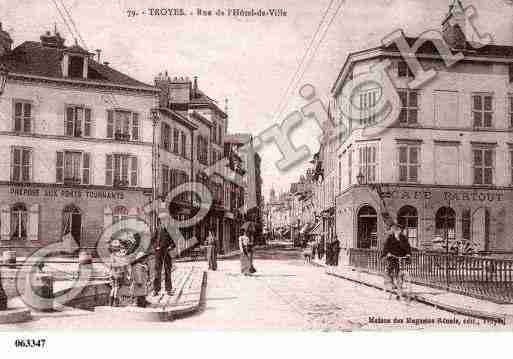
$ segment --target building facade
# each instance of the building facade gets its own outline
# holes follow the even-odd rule
[[[335,122],[344,123],[350,136],[340,143],[334,157],[338,162],[338,180],[336,195],[336,230],[344,248],[379,248],[391,219],[405,226],[405,231],[413,247],[422,250],[458,250],[471,247],[475,252],[501,254],[513,251],[513,242],[509,234],[513,229],[512,201],[513,197],[513,47],[492,45],[476,48],[466,41],[463,32],[465,18],[461,8],[452,6],[442,25],[442,34],[454,53],[462,52],[465,58],[448,68],[437,49],[442,47],[441,40],[426,41],[415,54],[424,69],[435,68],[437,76],[416,90],[407,85],[413,80],[413,74],[396,46],[383,46],[350,54],[331,90],[336,105]],[[350,80],[370,71],[372,66],[386,60],[392,62],[386,71],[399,96],[401,107],[398,120],[379,135],[367,136],[363,133],[365,127],[378,119],[353,113],[348,108],[341,108],[343,87]],[[362,112],[379,98],[379,87],[362,87],[356,95]],[[419,39],[406,37],[410,47]],[[452,19],[462,26],[450,25]]]
[[[95,60],[92,55],[77,45],[65,46],[65,41],[58,33],[42,35],[39,42],[27,41],[12,49],[9,35],[0,29],[1,62],[9,69],[8,81],[0,102],[0,143],[0,245],[19,249],[20,253],[26,253],[44,245],[62,240],[63,236],[70,235],[80,247],[94,247],[105,228],[123,218],[140,215],[143,205],[150,200],[151,190],[152,131],[151,110],[157,102],[157,90]]]

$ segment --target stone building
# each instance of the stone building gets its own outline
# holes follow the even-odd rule
[[[388,220],[395,220],[404,225],[411,244],[416,248],[426,250],[443,250],[470,247],[477,251],[499,254],[513,251],[513,207],[513,47],[501,45],[475,46],[464,39],[465,19],[461,5],[453,5],[443,22],[442,31],[446,44],[441,39],[425,41],[416,52],[416,57],[424,69],[436,69],[437,73],[434,79],[415,89],[408,85],[413,79],[413,73],[395,44],[360,51],[349,55],[332,89],[332,95],[338,109],[334,120],[347,126],[349,137],[340,143],[335,158],[338,162],[338,172],[336,222],[337,233],[345,248],[378,248],[383,240]],[[343,87],[351,80],[371,71],[371,67],[388,59],[392,65],[385,69],[399,96],[401,106],[398,119],[384,131],[370,136],[365,134],[365,129],[380,120],[341,107]],[[360,100],[360,111],[365,111],[375,104],[381,90],[378,86],[361,87],[355,98]],[[448,67],[438,49],[445,45],[450,47],[453,54],[461,52],[465,58]],[[416,38],[405,38],[409,46],[420,40]]]

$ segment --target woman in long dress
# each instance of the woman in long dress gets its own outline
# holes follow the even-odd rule
[[[245,234],[245,230],[241,228],[240,232],[239,241],[240,256],[241,268],[241,273],[247,276],[251,275],[251,262],[249,256],[249,244],[250,242],[249,237]]]
[[[217,270],[217,242],[215,237],[212,231],[209,231],[206,241],[207,243],[207,256],[208,266],[209,270]]]

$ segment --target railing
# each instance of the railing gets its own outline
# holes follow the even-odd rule
[[[448,255],[441,253],[413,252],[411,264],[405,268],[414,283],[445,289],[449,291],[501,303],[513,303],[513,260],[495,259],[480,257],[468,256]],[[381,274],[385,272],[385,260],[380,259],[381,252],[377,250],[351,248],[349,256],[350,265],[368,272]]]

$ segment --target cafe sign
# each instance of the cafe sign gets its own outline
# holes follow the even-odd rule
[[[416,191],[394,190],[392,191],[387,191],[383,192],[383,198],[406,200],[424,200],[428,201],[435,198],[439,200],[459,202],[477,201],[480,202],[500,202],[504,201],[504,193],[493,191],[482,191],[478,190],[472,191],[434,191],[428,190]]]

